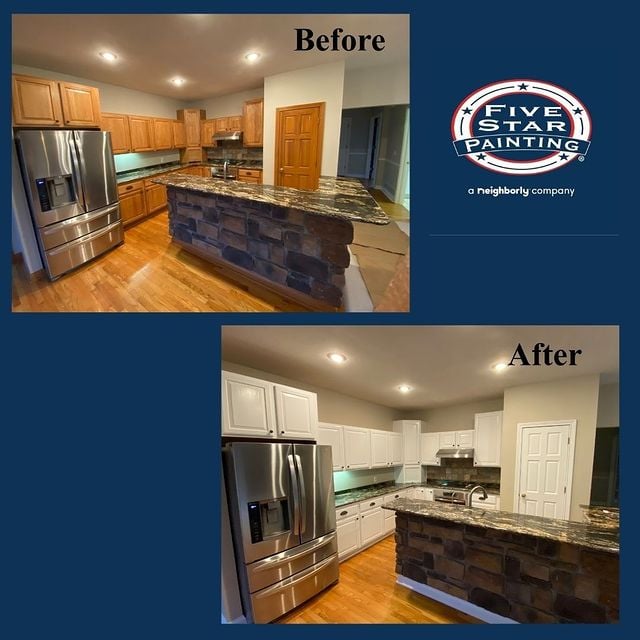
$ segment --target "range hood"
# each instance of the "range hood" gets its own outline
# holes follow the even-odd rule
[[[213,139],[216,141],[224,140],[237,141],[242,139],[242,131],[220,131],[222,132],[217,132],[213,135]]]
[[[436,457],[441,458],[449,458],[468,459],[474,457],[474,448],[441,448],[436,453]]]

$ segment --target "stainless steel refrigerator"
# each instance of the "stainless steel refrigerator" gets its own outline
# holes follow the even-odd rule
[[[230,514],[243,608],[248,622],[265,623],[274,620],[337,581],[339,576],[331,451],[330,446],[309,444],[232,442],[223,448],[223,457]]]
[[[15,135],[18,156],[40,252],[47,274],[52,280],[123,242],[124,238],[119,207],[115,168],[112,154],[110,134],[101,131],[69,130],[19,130]]]

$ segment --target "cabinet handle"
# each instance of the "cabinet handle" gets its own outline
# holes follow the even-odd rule
[[[134,187],[130,185],[131,186],[128,186],[124,189],[126,190],[130,190]]]
[[[346,469],[347,467],[347,469],[351,467],[348,465],[347,465]]]
[[[281,434],[284,434],[286,432],[283,430],[282,429]]]
[[[274,433],[274,430],[272,429],[268,432],[270,433]]]
[[[376,504],[376,502],[372,502],[371,501],[370,506],[375,506]]]
[[[343,516],[348,514],[348,511],[345,510],[345,511],[340,512],[340,515]]]

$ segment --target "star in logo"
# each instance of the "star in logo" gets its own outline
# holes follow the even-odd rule
[[[472,112],[472,110],[468,107],[464,109],[461,111],[465,114],[471,114]]]
[[[568,159],[568,155],[565,153],[563,153],[558,157],[563,160],[567,160]]]
[[[578,115],[583,113],[583,109],[579,108],[577,108],[573,110],[573,113]]]
[[[529,85],[525,84],[526,83],[522,83],[517,87],[521,90],[527,90],[527,89]]]
[[[478,154],[477,153],[476,157],[478,160],[482,160],[485,159],[486,155],[482,153]]]

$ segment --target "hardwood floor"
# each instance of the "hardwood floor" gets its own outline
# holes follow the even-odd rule
[[[424,623],[430,624],[465,623],[480,623],[476,619],[396,584],[395,563],[395,545],[393,536],[389,536],[373,546],[344,562],[340,566],[340,579],[338,583],[278,620],[279,623]]]
[[[181,249],[169,240],[167,215],[165,211],[125,231],[125,243],[104,255],[51,283],[42,271],[30,277],[23,264],[12,264],[12,309],[17,312],[52,311],[250,311],[257,312],[280,311],[304,311],[305,309],[272,293],[258,297],[245,288],[226,278],[211,264]]]
[[[408,221],[410,218],[409,210],[402,205],[391,201],[381,190],[374,188],[368,188],[369,193],[373,196],[377,203],[390,218],[397,221],[399,220]]]

